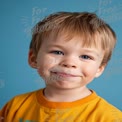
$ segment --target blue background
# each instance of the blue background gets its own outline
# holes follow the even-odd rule
[[[115,31],[117,35],[118,41],[114,52],[112,58],[107,67],[103,75],[99,78],[94,80],[88,87],[95,90],[100,96],[104,98],[109,102],[121,110],[122,110],[122,72],[122,1],[120,0],[72,0],[68,1],[64,0],[44,0],[46,1],[40,0],[0,0],[0,108],[9,100],[15,95],[23,93],[28,92],[44,87],[44,83],[35,70],[29,67],[27,59],[28,51],[29,44],[31,39],[31,29],[38,21],[51,13],[59,11],[84,11],[95,12],[109,24]]]

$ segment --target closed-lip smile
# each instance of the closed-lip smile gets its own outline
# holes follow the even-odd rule
[[[51,72],[60,76],[67,77],[78,77],[78,75],[75,75],[63,72]]]

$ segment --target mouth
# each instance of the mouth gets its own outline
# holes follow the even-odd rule
[[[51,73],[55,74],[59,76],[66,77],[78,77],[78,75],[75,75],[63,72],[53,72]]]

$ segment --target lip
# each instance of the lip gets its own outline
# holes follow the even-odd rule
[[[78,75],[75,75],[63,72],[51,72],[60,76],[67,77],[78,77]]]

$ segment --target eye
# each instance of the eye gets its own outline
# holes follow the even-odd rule
[[[56,51],[51,51],[51,53],[58,55],[63,55],[65,54],[61,51],[60,51],[54,50]]]
[[[92,58],[90,56],[86,55],[81,55],[80,57],[83,59],[87,60],[91,60]]]

